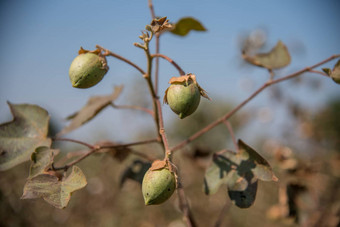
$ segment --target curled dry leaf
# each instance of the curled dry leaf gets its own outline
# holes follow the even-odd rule
[[[165,168],[166,168],[167,164],[166,161],[162,160],[156,160],[152,163],[152,167],[151,165],[150,170],[159,170]]]
[[[90,98],[86,104],[80,111],[75,114],[73,114],[71,119],[71,123],[59,132],[57,136],[59,136],[65,134],[74,130],[78,128],[92,119],[106,107],[110,105],[113,101],[117,99],[122,91],[123,87],[124,86],[116,86],[112,94],[104,96],[95,96]]]
[[[39,147],[32,153],[31,158],[32,163],[30,167],[29,178],[32,178],[38,175],[43,173],[47,173],[48,170],[51,166],[53,162],[54,158],[59,152],[59,150],[51,149],[49,147],[41,146],[43,147]]]
[[[80,50],[78,52],[79,56],[80,54],[89,53],[93,53],[97,55],[100,55],[101,53],[101,49],[97,48],[97,49],[92,51],[84,49],[82,48],[84,47],[80,47]]]
[[[0,125],[0,171],[6,170],[30,159],[31,155],[37,147],[44,146],[50,147],[51,143],[51,139],[47,138],[49,119],[50,118],[47,111],[37,105],[23,104],[12,104],[8,102],[11,111],[13,116],[13,121],[9,122]]]
[[[87,182],[85,177],[81,169],[76,166],[73,166],[72,171],[68,177],[61,180],[56,176],[52,174],[41,174],[34,177],[30,179],[28,179],[24,187],[24,191],[21,199],[28,199],[43,198],[47,202],[57,208],[61,209],[67,206],[73,192],[82,188],[86,186]]]
[[[160,33],[164,31],[167,31],[172,29],[172,25],[170,24],[168,19],[166,18],[168,17],[164,17],[160,18],[157,18],[153,19],[151,23],[150,22],[151,29],[153,33]]]

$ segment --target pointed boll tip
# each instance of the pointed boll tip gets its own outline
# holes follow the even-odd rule
[[[146,206],[153,205],[154,204],[152,200],[149,199],[151,198],[144,198],[144,201]]]
[[[184,119],[186,116],[182,113],[181,113],[178,115],[180,119]]]

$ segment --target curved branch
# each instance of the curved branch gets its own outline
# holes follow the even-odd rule
[[[150,11],[152,19],[156,18],[153,5],[152,2],[152,0],[148,0],[148,4]]]
[[[227,201],[223,207],[215,224],[214,227],[218,227],[222,226],[223,219],[224,219],[231,206],[231,202],[229,201]]]
[[[98,150],[108,148],[124,148],[134,146],[147,144],[152,143],[160,142],[159,139],[155,138],[156,139],[151,139],[142,141],[134,142],[126,144],[109,145],[105,145],[99,146],[96,148]]]
[[[113,103],[111,103],[111,105],[113,108],[120,109],[133,109],[142,111],[147,113],[151,115],[152,116],[154,116],[154,112],[151,110],[150,109],[139,106],[135,106],[121,105],[117,105]]]
[[[167,56],[162,54],[157,53],[150,56],[153,57],[158,57],[162,58],[166,60],[174,66],[179,72],[180,76],[185,75],[185,72],[184,71],[177,63]]]
[[[316,70],[314,70],[310,69],[309,71],[308,69],[308,72],[313,73],[319,74],[327,77],[331,77],[329,75],[324,72]]]
[[[56,137],[51,139],[54,141],[62,141],[71,142],[83,145],[89,148],[90,149],[94,149],[96,148],[92,145],[85,142],[73,139],[67,138],[62,138]]]
[[[109,148],[122,148],[139,145],[147,144],[156,142],[160,142],[159,141],[158,139],[149,139],[151,140],[147,140],[130,143],[126,144],[108,145],[102,145],[104,146],[96,145],[88,145],[93,148],[92,149],[88,151],[88,152],[81,156],[77,159],[61,167],[55,167],[52,163],[52,170],[62,170],[67,171],[69,168],[78,163],[89,156],[102,149]],[[87,144],[80,141],[70,139],[62,138],[63,141],[75,142],[76,143],[83,144]],[[137,154],[139,153],[134,153]]]
[[[196,227],[197,225],[190,210],[190,207],[187,200],[185,195],[184,190],[181,183],[178,177],[177,181],[178,184],[177,193],[179,201],[179,205],[180,209],[184,215],[184,220],[187,226],[190,227]]]
[[[213,122],[208,125],[185,140],[181,142],[171,149],[169,150],[171,151],[175,151],[185,146],[192,141],[196,139],[224,121],[229,119],[232,116],[240,109],[260,93],[266,88],[274,84],[282,82],[291,79],[311,70],[324,64],[332,60],[340,57],[340,53],[339,55],[334,55],[324,60],[309,67],[307,67],[296,72],[275,80],[270,80],[263,85],[252,94],[245,100],[233,109],[220,118]]]
[[[144,69],[143,71],[139,66],[138,66],[134,63],[127,59],[121,56],[110,51],[109,50],[98,45],[96,45],[96,48],[98,48],[104,51],[104,56],[111,56],[123,61],[127,63],[135,68],[143,75],[145,75]]]
[[[226,126],[227,127],[232,139],[235,149],[238,151],[238,147],[237,140],[236,140],[234,132],[232,127],[229,121],[225,120],[223,122]]]

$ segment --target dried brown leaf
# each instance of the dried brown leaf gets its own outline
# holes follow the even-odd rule
[[[65,134],[74,130],[78,128],[92,119],[100,112],[112,102],[118,98],[123,88],[123,86],[116,86],[112,94],[105,96],[95,96],[90,98],[87,103],[77,114],[72,117],[71,122],[71,123],[59,132],[57,136],[59,136]]]

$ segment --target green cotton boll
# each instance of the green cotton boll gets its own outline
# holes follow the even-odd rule
[[[109,69],[106,63],[105,57],[100,56],[96,54],[88,52],[88,53],[81,54],[76,57],[71,64],[69,71],[69,76],[73,87],[78,88],[89,88],[95,85],[100,82]]]
[[[145,204],[146,205],[155,205],[160,204],[164,202],[171,197],[171,196],[174,192],[176,188],[176,182],[174,174],[172,172],[165,168],[157,170],[151,170],[149,169],[144,176],[142,186],[142,193],[144,198]]]
[[[172,111],[176,113],[182,119],[190,115],[195,112],[198,107],[200,102],[200,98],[201,94],[200,95],[199,87],[195,83],[190,80],[187,82],[177,83],[171,84],[167,91],[166,97],[169,105]]]

